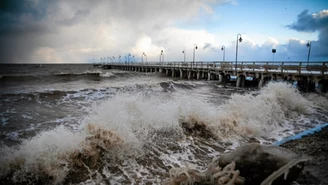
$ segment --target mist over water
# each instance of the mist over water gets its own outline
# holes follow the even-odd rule
[[[79,184],[143,184],[147,183],[162,184],[169,176],[168,172],[171,167],[192,166],[198,169],[205,169],[212,158],[250,141],[250,140],[268,144],[297,132],[328,121],[327,96],[317,94],[302,94],[288,84],[282,83],[270,83],[262,89],[246,89],[231,87],[223,88],[214,81],[191,81],[169,78],[157,73],[141,73],[110,70],[105,70],[88,65],[42,66],[47,72],[40,72],[36,66],[20,69],[16,67],[5,74],[2,70],[1,89],[0,114],[1,118],[0,135],[1,141],[0,156],[0,181],[4,183]],[[21,77],[28,74],[29,78]],[[66,71],[60,71],[65,67]]]

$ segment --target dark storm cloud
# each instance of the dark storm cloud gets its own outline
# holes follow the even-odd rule
[[[328,57],[328,26],[326,26],[326,28],[321,29],[319,34],[318,37],[318,41],[312,42],[313,54],[316,56],[324,57]]]
[[[52,32],[51,28],[50,28],[46,25],[41,24],[37,23],[30,23],[26,24],[16,23],[18,24],[11,23],[13,24],[1,25],[0,28],[0,37],[7,37],[16,36],[14,37],[24,36],[22,37],[28,36],[32,34],[35,35],[44,33],[48,33]]]
[[[28,62],[28,56],[34,51],[35,47],[41,45],[42,36],[46,34],[54,32],[55,29],[51,26],[51,23],[45,24],[45,20],[47,16],[47,11],[49,6],[56,2],[55,0],[51,1],[39,0],[40,1],[24,0],[0,0],[0,48],[1,62]]]
[[[49,4],[44,1],[39,1],[37,5],[33,1],[15,0],[0,0],[0,48],[1,62],[26,62],[26,56],[33,51],[35,45],[38,45],[40,39],[38,36],[44,33],[51,32],[51,30],[48,25],[43,24],[42,20],[46,17],[47,8]]]
[[[297,21],[292,24],[286,26],[289,28],[297,31],[304,32],[310,32],[319,31],[318,40],[316,41],[312,41],[311,44],[312,49],[311,56],[314,56],[319,58],[322,57],[327,57],[328,55],[328,10],[323,10],[317,13],[311,14],[310,15],[308,10],[304,10],[304,11],[300,13],[297,17]],[[293,47],[293,50],[298,51],[304,51],[304,44],[300,45],[300,43],[289,43],[289,45],[287,46]],[[294,48],[296,47],[297,49]]]
[[[36,7],[33,1],[15,0],[1,0],[0,3],[0,13],[3,14],[10,14],[15,16],[19,16],[25,14],[32,14],[35,19],[39,19],[45,16],[47,4],[44,2],[43,1],[38,4]]]
[[[45,32],[50,31],[50,29],[39,22],[46,16],[46,11],[49,4],[43,1],[38,2],[37,6],[33,1],[11,0],[2,0],[0,3],[0,37],[4,37],[13,35],[18,36],[21,34],[25,35],[29,35],[31,33],[35,33],[37,34]]]
[[[286,26],[289,28],[297,31],[312,32],[319,30],[328,26],[328,13],[324,11],[320,12],[317,14],[309,14],[309,11],[307,10],[302,11],[297,17],[297,21],[292,24]]]

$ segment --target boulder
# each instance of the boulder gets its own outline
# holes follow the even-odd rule
[[[302,170],[304,166],[304,161],[309,160],[309,158],[299,156],[299,155],[287,149],[276,146],[271,146],[256,144],[248,144],[238,148],[230,153],[225,154],[220,156],[219,162],[219,166],[225,166],[233,162],[237,163],[236,164],[236,169],[240,170],[240,176],[245,177],[245,185],[263,185],[267,184],[282,185],[287,185],[296,179]]]

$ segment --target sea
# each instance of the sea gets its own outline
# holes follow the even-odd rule
[[[279,82],[271,82],[263,87],[238,88],[233,85],[221,86],[218,81],[190,80],[169,77],[161,73],[145,73],[105,69],[88,64],[0,64],[0,184],[162,184],[170,179],[169,171],[171,168],[184,167],[205,170],[214,157],[229,152],[246,143],[255,142],[269,145],[284,138],[324,123],[328,123],[328,98],[326,94],[300,92],[289,83]]]

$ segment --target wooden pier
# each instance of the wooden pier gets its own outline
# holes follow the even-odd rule
[[[316,87],[318,87],[325,92],[327,88],[328,74],[328,62],[310,62],[312,63],[301,62],[240,62],[236,64],[233,62],[160,62],[149,62],[147,63],[144,62],[140,63],[113,63],[103,64],[102,67],[106,69],[116,69],[129,71],[148,72],[160,72],[172,77],[191,79],[198,79],[217,80],[222,83],[235,81],[237,87],[244,87],[246,81],[250,81],[254,82],[259,86],[263,86],[268,81],[297,81],[299,88],[305,91],[312,91]]]

